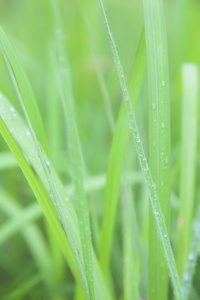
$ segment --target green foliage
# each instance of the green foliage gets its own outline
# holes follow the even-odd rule
[[[65,1],[57,0],[15,1],[0,1],[0,46],[2,54],[0,58],[0,225],[0,299],[41,299],[60,300],[69,299],[84,300],[88,299],[111,300],[118,299],[133,300],[199,299],[199,241],[200,224],[199,219],[199,133],[199,50],[199,15],[200,9],[198,1],[185,0],[181,2],[152,0],[120,1]]]

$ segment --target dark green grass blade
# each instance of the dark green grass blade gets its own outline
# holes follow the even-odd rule
[[[152,176],[157,190],[157,194],[163,214],[167,230],[169,230],[170,204],[170,110],[169,87],[168,57],[167,42],[164,13],[163,1],[151,0],[143,0],[143,5],[145,29],[147,52],[148,84],[149,94],[149,163]],[[168,272],[163,252],[161,248],[154,216],[150,208],[149,225],[149,285],[150,299],[155,300],[166,300],[168,297]]]
[[[123,164],[128,141],[129,140],[130,132],[127,116],[126,108],[124,102],[123,102],[121,106],[120,112],[118,117],[115,131],[111,147],[109,158],[105,191],[103,216],[102,225],[100,244],[100,261],[103,272],[107,272],[109,265],[114,229],[116,214],[118,199],[122,169]],[[133,106],[133,110],[135,111],[146,67],[146,60],[145,43],[144,32],[142,32],[136,56],[133,67],[131,71],[129,82],[129,90],[131,97],[131,101]]]

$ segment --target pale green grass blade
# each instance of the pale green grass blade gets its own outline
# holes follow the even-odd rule
[[[38,156],[38,152],[32,140],[29,129],[25,125],[23,120],[19,116],[16,110],[14,118],[12,118],[13,111],[12,113],[10,110],[11,105],[5,97],[1,93],[0,110],[2,119],[0,119],[2,126],[0,127],[1,133],[13,153],[19,164],[25,174],[25,176],[43,209],[45,215],[62,251],[73,274],[76,280],[80,283],[80,276],[84,276],[82,279],[86,285],[86,278],[83,274],[79,275],[74,258],[67,239],[58,218],[60,215],[58,211],[58,217],[52,206],[50,196],[47,195],[46,190],[49,190],[50,195],[53,191],[49,187],[49,181],[47,179],[42,167],[41,162]],[[78,264],[81,264],[82,260],[82,256],[78,226],[78,220],[72,204],[63,186],[53,168],[45,156],[45,162],[47,160],[48,170],[55,183],[65,218],[69,225],[71,235],[74,239],[75,245],[74,244],[76,260],[79,260]],[[109,293],[97,261],[95,257],[95,275],[97,279],[96,282],[99,299],[111,299]],[[21,152],[14,141],[15,139],[22,149],[24,154],[36,173],[39,177],[46,189],[44,190],[43,186],[39,185],[31,169],[24,158]],[[12,133],[13,138],[11,137],[10,132]],[[6,121],[6,127],[4,123]],[[2,122],[3,118],[4,122]]]
[[[183,103],[182,110],[182,127],[181,162],[180,196],[180,201],[179,224],[177,256],[177,264],[180,277],[182,278],[185,270],[187,258],[189,253],[189,248],[191,241],[191,228],[194,210],[195,189],[196,175],[197,155],[198,123],[197,125],[198,116],[199,78],[198,67],[194,64],[184,64],[182,70]]]
[[[129,140],[130,132],[127,116],[126,108],[124,102],[123,102],[121,106],[120,112],[118,117],[115,131],[111,147],[109,158],[105,191],[104,202],[104,207],[102,225],[100,244],[100,261],[103,272],[107,272],[109,265],[114,229],[120,184],[122,169],[123,164],[128,141]],[[135,111],[145,71],[146,67],[146,63],[145,40],[144,32],[142,32],[136,56],[133,67],[131,71],[130,77],[128,85],[129,90],[131,98],[133,109]]]
[[[20,62],[15,52],[7,38],[2,28],[0,28],[0,44],[2,51],[6,53],[7,59],[12,66],[12,71],[16,81],[19,87],[20,92],[24,100],[24,104],[29,115],[31,122],[41,144],[44,148],[47,153],[48,149],[48,145],[45,131],[41,116],[36,99],[35,98],[32,88],[23,68],[22,67]]]
[[[96,71],[99,81],[106,109],[108,119],[111,131],[113,134],[115,127],[115,122],[111,104],[111,100],[108,91],[103,74],[100,62],[95,43],[90,26],[83,9],[79,1],[77,1],[79,9],[81,13],[85,26],[88,36],[91,50],[93,55]]]
[[[38,228],[35,224],[30,224],[27,226],[22,228],[21,232],[29,248],[29,250],[33,257],[38,268],[44,276],[44,279],[48,286],[52,282],[53,278],[52,277],[52,270],[51,259],[49,251],[45,241],[41,233]],[[22,214],[22,209],[19,204],[15,202],[10,195],[0,188],[0,209],[3,213],[12,218],[13,223],[17,217]],[[36,212],[36,218],[43,216],[42,211],[37,202],[38,208],[38,213]],[[24,216],[26,220],[26,218],[23,211]]]
[[[89,216],[88,207],[84,189],[84,171],[79,137],[76,123],[74,107],[74,103],[70,70],[67,54],[64,43],[64,33],[60,16],[59,2],[55,0],[52,0],[52,4],[55,29],[54,27],[57,55],[58,77],[61,95],[67,129],[67,141],[69,145],[69,151],[71,162],[73,182],[74,182],[76,198],[76,204],[78,215],[80,233],[82,248],[85,269],[89,291],[89,299],[96,299],[95,290],[93,264],[92,247]]]
[[[124,300],[134,300],[138,299],[139,291],[139,276],[140,278],[139,269],[139,257],[138,250],[136,244],[136,237],[134,219],[132,197],[131,192],[129,188],[125,183],[126,181],[126,177],[124,177],[123,183],[123,190],[122,188],[123,194],[122,211],[123,233],[123,267],[124,289]]]
[[[7,152],[3,151],[5,152],[0,152],[0,170],[11,168],[15,168],[18,167],[17,161],[16,160],[13,155],[9,152],[5,151]]]
[[[144,151],[143,147],[137,126],[134,113],[130,99],[128,90],[124,76],[123,69],[120,61],[115,42],[113,38],[103,4],[102,0],[100,0],[101,5],[106,23],[109,36],[110,36],[111,43],[114,60],[115,61],[120,83],[126,107],[128,113],[129,123],[130,129],[134,139],[139,160],[144,177],[149,193],[150,201],[156,222],[159,235],[163,248],[163,252],[165,253],[165,257],[169,271],[172,282],[175,295],[177,299],[183,299],[183,297],[180,280],[178,274],[174,257],[170,243],[167,228],[165,222],[159,202],[155,185],[152,178]]]
[[[195,269],[197,264],[198,257],[200,252],[200,205],[198,205],[197,211],[195,215],[195,218],[193,223],[193,227],[191,240],[191,244],[189,253],[184,274],[183,277],[183,289],[184,299],[188,300],[191,291],[192,289],[192,283],[193,277],[195,273]]]
[[[167,40],[165,25],[164,9],[162,0],[143,0],[143,4],[145,31],[146,38],[147,56],[148,82],[149,106],[149,164],[153,180],[156,186],[157,194],[167,229],[169,232],[170,202],[170,110],[169,87],[168,57]],[[150,299],[155,300],[167,300],[168,296],[168,273],[163,252],[162,251],[157,231],[155,219],[150,209],[149,222],[149,285]]]
[[[20,231],[26,226],[30,223],[35,221],[39,218],[41,217],[41,209],[38,205],[37,203],[34,203],[13,218],[14,219],[9,220],[3,224],[1,225],[0,232],[0,244],[2,244],[4,242],[19,231]]]

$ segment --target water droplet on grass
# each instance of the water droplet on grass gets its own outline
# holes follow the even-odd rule
[[[15,110],[15,109],[12,105],[10,108],[11,113],[12,112],[16,111]]]
[[[165,84],[165,81],[163,79],[162,81],[162,85],[164,88]]]
[[[161,128],[165,128],[165,123],[161,122]]]

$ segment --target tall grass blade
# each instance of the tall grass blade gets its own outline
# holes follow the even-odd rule
[[[156,186],[157,194],[160,204],[167,229],[169,232],[170,204],[170,110],[169,87],[168,57],[167,40],[166,34],[163,1],[151,0],[143,0],[143,4],[145,31],[146,38],[147,56],[148,81],[149,107],[149,164],[153,180]],[[150,299],[155,300],[168,300],[168,273],[166,263],[157,232],[155,219],[150,209],[149,222],[149,278],[150,282],[149,285]]]
[[[80,233],[83,255],[85,269],[89,291],[89,299],[96,299],[95,290],[93,264],[92,247],[89,216],[88,207],[84,189],[84,173],[81,149],[80,146],[80,142],[77,129],[74,108],[74,103],[70,70],[64,42],[64,32],[62,26],[60,14],[61,14],[59,7],[59,2],[55,0],[52,0],[52,5],[54,17],[54,27],[56,46],[57,54],[58,76],[62,101],[67,129],[68,140],[70,157],[71,161],[72,173],[75,189],[76,199],[76,204],[78,215]]]
[[[139,160],[144,177],[149,193],[150,201],[156,222],[159,235],[163,248],[163,250],[171,278],[175,295],[177,299],[183,299],[183,295],[174,257],[170,243],[167,229],[158,198],[155,184],[154,184],[144,151],[140,136],[138,130],[133,109],[131,103],[128,90],[124,76],[123,69],[119,57],[115,42],[111,32],[107,17],[105,11],[102,0],[100,0],[101,5],[111,42],[113,56],[116,66],[123,95],[123,96],[128,114],[129,122],[130,129],[134,139]]]
[[[182,110],[182,133],[181,156],[181,168],[180,191],[180,209],[179,213],[178,236],[177,261],[177,265],[180,277],[182,278],[186,267],[186,263],[189,252],[189,247],[191,243],[191,228],[193,216],[195,194],[194,192],[195,188],[196,174],[197,154],[198,126],[197,122],[198,118],[198,104],[199,74],[197,65],[193,64],[184,64],[182,68],[183,103]]]
[[[123,163],[128,142],[130,136],[129,123],[128,123],[126,107],[123,101],[117,121],[110,152],[108,164],[106,183],[104,201],[104,205],[102,225],[100,244],[100,261],[102,269],[105,273],[107,272],[109,265],[114,229],[120,184]],[[131,72],[128,87],[131,99],[132,106],[134,111],[135,111],[145,71],[146,67],[145,37],[143,31],[141,35],[139,45],[137,51],[136,57]]]

